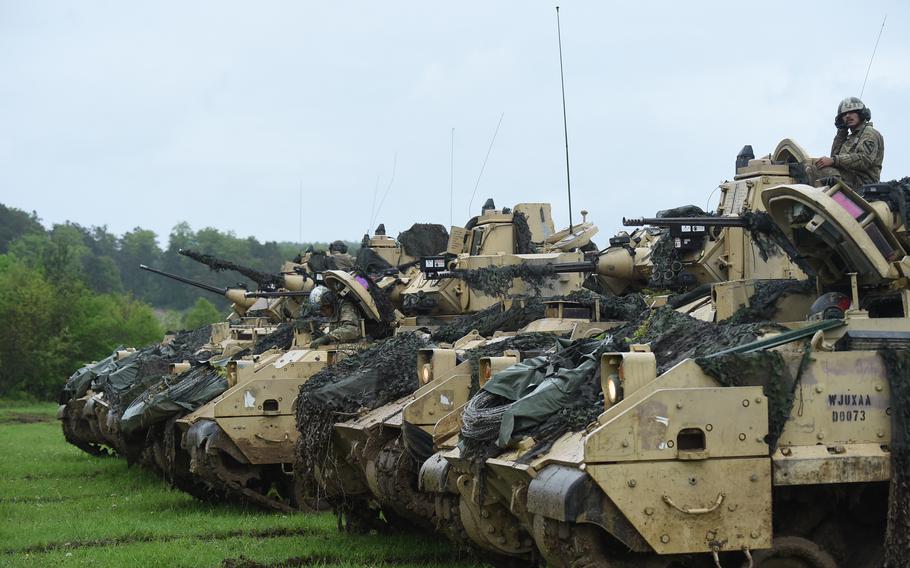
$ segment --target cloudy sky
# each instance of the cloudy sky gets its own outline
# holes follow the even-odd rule
[[[381,220],[393,235],[414,222],[464,223],[472,212],[489,196],[500,206],[523,201],[552,201],[557,226],[567,225],[566,178],[555,4],[533,1],[497,2],[59,2],[0,0],[0,203],[38,213],[46,225],[70,220],[85,225],[105,225],[117,235],[138,226],[156,231],[163,241],[179,220],[267,240],[354,240]],[[883,18],[887,20],[863,96],[887,142],[883,180],[910,175],[910,41],[909,2],[567,2],[561,4],[573,205],[601,227],[600,243],[619,228],[622,216],[652,215],[657,209],[691,203],[704,207],[717,184],[732,177],[735,154],[750,143],[758,155],[769,153],[780,139],[790,136],[815,155],[828,154],[837,102],[859,93]],[[501,117],[501,123],[482,176],[480,171]],[[451,175],[454,128],[454,183]]]

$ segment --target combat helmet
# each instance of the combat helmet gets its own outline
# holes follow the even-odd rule
[[[320,285],[314,288],[310,293],[309,299],[312,307],[316,309],[322,308],[322,307],[334,304],[335,300],[335,293],[326,286]]]
[[[867,121],[871,119],[871,111],[858,97],[847,97],[839,103],[836,117],[839,119],[846,113],[851,112],[858,112],[861,118]]]
[[[347,253],[348,249],[347,245],[341,240],[334,240],[329,246],[329,252],[337,253],[341,253],[343,254]]]

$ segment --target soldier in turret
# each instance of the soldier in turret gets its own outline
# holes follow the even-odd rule
[[[348,249],[347,245],[342,240],[336,240],[329,245],[329,254],[331,258],[333,258],[338,269],[346,271],[350,271],[354,265],[354,259],[347,253]]]
[[[872,126],[870,109],[857,97],[847,97],[840,103],[835,120],[837,132],[832,145],[831,155],[819,158],[807,168],[810,178],[814,180],[827,177],[838,177],[853,189],[863,185],[880,182],[884,150],[883,136]]]
[[[362,338],[361,319],[360,312],[354,303],[346,299],[339,299],[333,291],[324,286],[317,286],[310,294],[310,302],[319,312],[321,316],[328,319],[327,323],[323,325],[321,330],[322,334],[311,342],[309,347],[314,348],[327,344],[355,342]]]

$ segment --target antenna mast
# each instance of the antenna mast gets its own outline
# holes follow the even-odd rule
[[[454,193],[454,147],[455,129],[454,126],[451,130],[451,151],[450,174],[450,228],[453,224]]]
[[[485,157],[472,194],[468,209],[469,217],[475,195],[483,174],[497,135],[504,117],[504,112],[502,112],[493,135],[491,142]]]
[[[569,231],[573,233],[572,213],[571,190],[569,159],[569,152],[567,126],[566,104],[565,95],[562,48],[561,39],[561,30],[559,14],[559,6],[556,6],[557,24],[559,52],[560,70],[564,126],[566,157],[567,191],[568,197],[569,221]]]
[[[860,95],[860,98],[862,98],[873,60],[874,60],[875,55],[885,24],[887,18],[887,14],[885,14],[877,39],[875,43],[872,56],[870,57],[870,61],[868,65]]]

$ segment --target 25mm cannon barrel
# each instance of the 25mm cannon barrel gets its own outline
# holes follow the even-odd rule
[[[140,269],[149,271],[166,277],[219,295],[224,295],[228,292],[228,288],[221,288],[200,282],[191,279],[154,268],[148,266],[140,263],[139,267]]]
[[[737,216],[700,216],[696,217],[673,217],[651,218],[623,218],[623,226],[643,226],[647,225],[659,227],[671,227],[685,225],[699,225],[721,227],[744,227],[748,224],[745,218]]]
[[[243,295],[248,298],[270,298],[293,297],[309,297],[310,291],[308,290],[299,290],[295,291],[255,291],[247,292]]]

